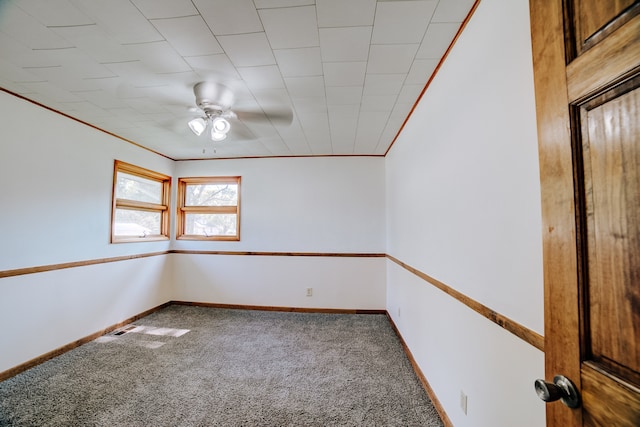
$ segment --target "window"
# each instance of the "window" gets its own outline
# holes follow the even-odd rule
[[[113,195],[111,237],[111,243],[159,240],[165,240],[169,238],[170,209],[169,211],[171,177],[116,160],[115,161]]]
[[[178,197],[177,238],[188,240],[217,240],[236,241],[240,240],[240,177],[201,177],[197,178],[180,178],[178,182]]]

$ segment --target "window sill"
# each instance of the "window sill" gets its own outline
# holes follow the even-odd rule
[[[212,236],[190,235],[183,235],[175,237],[178,240],[187,240],[208,241],[240,241],[239,236]]]
[[[145,237],[137,236],[129,236],[125,237],[112,237],[110,242],[114,244],[117,243],[124,243],[141,242],[164,241],[170,240],[168,236],[149,236]]]

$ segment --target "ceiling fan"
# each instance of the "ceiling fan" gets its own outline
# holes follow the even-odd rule
[[[222,84],[214,82],[199,82],[193,88],[196,100],[196,105],[203,115],[189,121],[188,125],[192,132],[199,136],[208,128],[210,137],[213,141],[223,141],[231,129],[233,120],[247,121],[268,121],[275,124],[282,124],[287,125],[291,123],[293,116],[291,109],[276,110],[267,112],[263,110],[253,111],[232,110],[235,97],[230,88]]]

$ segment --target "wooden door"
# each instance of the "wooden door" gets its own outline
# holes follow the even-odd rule
[[[574,382],[583,400],[579,408],[572,410],[559,402],[547,403],[547,426],[640,426],[640,0],[530,0],[530,4],[542,195],[545,302],[545,375],[548,382],[556,375],[564,375]]]

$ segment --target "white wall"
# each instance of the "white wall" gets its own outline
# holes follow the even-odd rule
[[[373,309],[384,310],[386,298],[385,289],[386,274],[384,258],[253,256],[172,254],[174,277],[174,300],[262,306],[345,309]],[[312,297],[306,297],[306,288],[312,288]]]
[[[379,157],[320,157],[316,158],[276,158],[178,162],[175,176],[242,176],[241,193],[241,240],[237,242],[210,242],[178,240],[173,244],[173,249],[256,252],[305,252],[330,254],[385,253],[385,226],[384,159]],[[175,254],[172,258],[174,265],[174,299],[179,300],[272,306],[361,309],[385,309],[385,258],[280,256],[230,256]],[[306,297],[307,287],[313,287],[313,297]]]
[[[0,91],[0,118],[2,141],[0,145],[0,171],[2,214],[0,225],[0,270],[4,270],[165,250],[169,249],[169,241],[148,243],[109,244],[114,158],[172,176],[174,162],[143,149],[6,93]]]
[[[7,270],[168,250],[170,242],[109,244],[113,163],[115,158],[171,175],[174,162],[0,91],[0,123],[2,138],[0,145],[0,180],[2,184],[0,234],[0,270]],[[0,279],[0,323],[8,326],[3,337],[0,354],[0,372],[8,369],[165,302],[170,298],[170,266],[165,264],[167,255]]]
[[[241,176],[241,240],[237,242],[204,242],[180,240],[173,245],[174,249],[232,250],[245,251],[300,252],[354,252],[385,253],[385,226],[384,157],[318,157],[314,158],[271,158],[176,162],[175,177],[222,176]]]
[[[543,292],[540,197],[528,5],[527,0],[483,0],[387,157],[386,167],[387,197],[387,253],[538,333],[543,334]],[[532,384],[535,379],[543,376],[543,353],[480,316],[453,299],[389,261],[387,268],[387,306],[416,359],[455,426],[544,426],[544,405],[536,398]],[[460,390],[468,393],[468,414],[464,415],[459,406]]]
[[[170,266],[166,262],[167,255],[101,264],[4,278],[0,279],[0,320],[6,327],[3,335],[0,356],[0,372],[4,371],[108,327],[168,301],[171,293]]]

